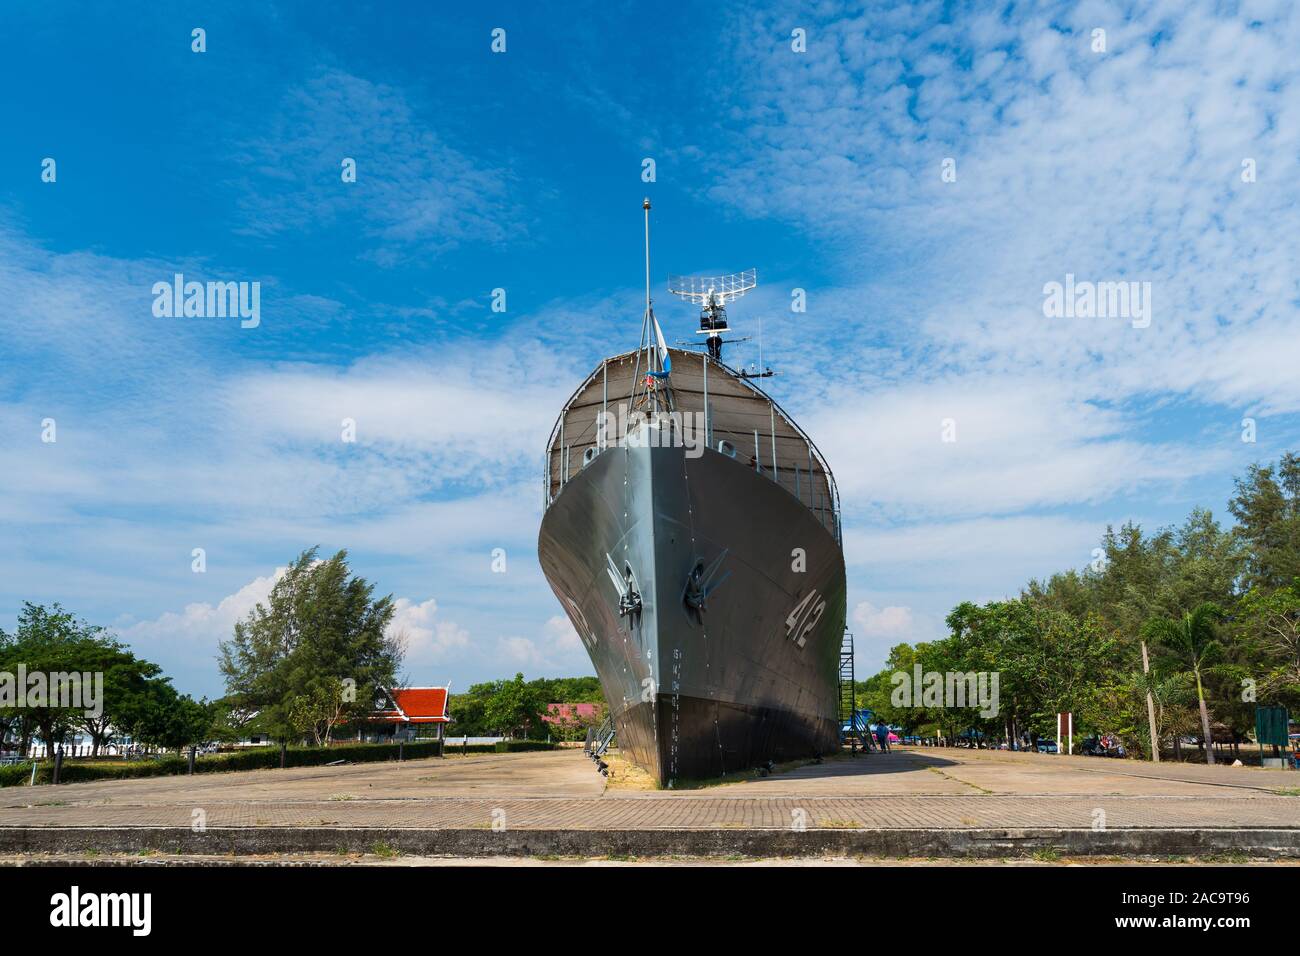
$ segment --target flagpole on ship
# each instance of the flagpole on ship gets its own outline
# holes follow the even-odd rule
[[[648,197],[643,200],[645,247],[645,308],[640,348],[644,354],[646,371],[643,378],[640,371],[642,354],[638,354],[635,376],[636,387],[644,389],[644,403],[654,411],[659,411],[662,404],[664,410],[672,411],[672,400],[668,382],[668,375],[671,370],[671,362],[663,335],[652,309],[650,278],[649,217],[651,205]]]

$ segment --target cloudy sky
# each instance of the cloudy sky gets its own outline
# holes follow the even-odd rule
[[[1028,578],[1087,563],[1106,523],[1171,524],[1199,503],[1222,513],[1236,473],[1300,445],[1300,255],[1300,13],[1290,2],[1178,3],[691,6],[598,3],[563,14],[526,3],[435,9],[423,3],[4,5],[0,61],[0,627],[10,629],[22,601],[56,602],[113,629],[195,695],[221,693],[214,649],[303,547],[349,548],[354,569],[397,600],[410,680],[459,686],[521,670],[530,676],[592,672],[535,561],[543,446],[562,401],[603,355],[635,346],[640,327],[641,197],[654,201],[652,273],[759,270],[760,288],[732,310],[733,326],[762,337],[773,393],[816,438],[837,474],[844,500],[850,613],[863,667],[875,668],[893,642],[934,638],[954,603],[1013,595]],[[153,286],[179,273],[198,281],[260,282],[260,319],[155,316]],[[1150,283],[1149,317],[1046,315],[1044,286],[1073,281]],[[661,292],[659,313],[670,338],[686,336],[696,316]],[[492,312],[492,289],[506,289],[506,312]],[[506,551],[506,574],[492,573],[494,548]],[[791,311],[793,290],[806,290],[807,312]],[[342,442],[342,420],[356,422],[356,442]]]

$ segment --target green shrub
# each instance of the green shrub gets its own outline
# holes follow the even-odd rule
[[[27,784],[31,778],[31,762],[0,767],[0,787]]]
[[[556,749],[556,744],[552,742],[533,740],[506,740],[495,743],[495,751],[501,753],[551,750]]]
[[[548,750],[556,749],[556,744],[552,742],[531,740],[504,740],[493,743],[484,743],[465,745],[458,743],[448,743],[445,751],[449,754],[478,753],[505,753]]]
[[[187,758],[181,755],[167,755],[157,759],[99,761],[74,759],[65,760],[60,771],[60,782],[79,782],[96,780],[125,779],[186,774],[188,765]],[[349,744],[329,748],[289,747],[286,753],[286,767],[318,766],[339,761],[350,763],[377,762],[397,759],[398,746],[394,744]],[[280,767],[280,748],[273,746],[244,749],[240,751],[196,757],[195,773],[233,772]],[[0,787],[27,784],[31,778],[31,764],[0,767]],[[435,740],[404,744],[403,755],[407,760],[437,756],[439,745]],[[39,763],[36,779],[38,783],[50,783],[54,764],[49,760]]]

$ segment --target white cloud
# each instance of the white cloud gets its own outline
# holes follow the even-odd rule
[[[439,618],[437,601],[431,598],[418,604],[405,597],[394,600],[394,615],[387,632],[391,636],[399,636],[404,639],[406,650],[405,666],[409,668],[422,665],[441,664],[456,657],[470,646],[470,633],[451,621]]]
[[[513,666],[526,669],[534,673],[550,674],[591,673],[591,665],[581,641],[568,618],[563,615],[553,615],[546,620],[540,638],[534,639],[517,636],[504,636],[498,639],[496,646],[499,657]]]
[[[805,423],[829,458],[851,512],[864,513],[873,508],[892,515],[965,515],[1014,512],[1033,507],[1099,502],[1139,487],[1174,483],[1222,466],[1224,455],[1180,444],[1143,441],[1131,436],[1134,417],[1075,396],[1069,387],[1025,378],[1002,380],[975,375],[925,383],[905,383],[855,398],[847,387],[834,390],[829,402],[809,415]]]
[[[274,585],[288,569],[281,567],[271,575],[257,578],[215,604],[200,602],[191,603],[180,612],[165,612],[155,619],[137,622],[118,629],[119,636],[126,642],[140,649],[151,648],[170,654],[178,652],[188,655],[206,652],[215,658],[218,643],[231,637],[235,623],[243,619],[260,603],[266,602]]]
[[[153,619],[122,623],[115,629],[118,637],[133,648],[138,654],[163,666],[166,673],[177,676],[180,689],[204,688],[209,694],[219,694],[216,660],[220,642],[231,639],[234,625],[245,618],[259,603],[265,604],[274,585],[287,570],[283,566],[270,575],[258,577],[216,603],[193,602],[179,612],[166,612]],[[433,666],[464,659],[473,646],[469,632],[443,615],[435,598],[419,601],[403,597],[394,599],[394,615],[386,633],[405,638],[404,670],[412,671],[417,682],[432,678]]]
[[[392,265],[421,250],[445,250],[465,241],[497,242],[523,234],[510,195],[510,174],[503,168],[483,164],[446,142],[421,116],[421,110],[402,91],[337,70],[327,70],[289,91],[254,139],[245,143],[241,160],[253,166],[256,175],[244,182],[245,198],[241,201],[250,234],[266,237],[312,229],[355,213],[369,242],[366,257],[382,265]],[[343,183],[341,163],[345,157],[356,161],[356,182]]]
[[[810,24],[808,54],[791,54],[779,12],[757,13],[758,28],[729,33],[740,104],[724,118],[726,148],[716,149],[708,197],[754,216],[795,223],[829,251],[839,288],[810,289],[810,321],[833,322],[836,356],[814,343],[818,376],[841,382],[823,422],[847,488],[899,506],[961,513],[1097,500],[1222,466],[1223,450],[1152,440],[1138,411],[1169,402],[1220,404],[1225,422],[1249,407],[1264,416],[1300,412],[1300,379],[1284,343],[1300,340],[1300,281],[1284,236],[1300,231],[1300,79],[1292,55],[1300,36],[1300,10],[1289,4],[1252,3],[1249,13],[1195,3],[1127,9],[1054,7],[926,20],[925,11],[874,5],[865,15]],[[1042,287],[1069,274],[1091,281],[1150,280],[1155,310],[1150,328],[1133,328],[1126,320],[1048,320],[1042,313]],[[943,451],[928,442],[941,415],[965,422],[974,444]],[[1091,27],[1108,24],[1108,51],[1100,56],[1089,49]],[[1257,183],[1240,181],[1246,156],[1260,163]],[[956,159],[957,182],[942,181],[941,162]]]
[[[853,609],[852,620],[864,638],[890,640],[896,642],[908,641],[912,640],[913,618],[911,608],[903,606],[891,606],[879,608],[869,602],[861,602]]]

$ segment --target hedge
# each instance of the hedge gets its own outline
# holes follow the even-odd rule
[[[447,742],[446,753],[450,755],[469,753],[505,753],[553,750],[558,748],[558,744],[554,742],[531,740],[504,740],[491,743],[483,743],[466,745],[452,742]]]
[[[168,755],[155,759],[103,762],[86,759],[65,759],[60,774],[60,782],[75,782],[110,779],[122,779],[187,774],[188,761],[185,756]],[[339,761],[350,763],[376,762],[397,759],[397,744],[350,744],[326,748],[290,747],[286,753],[286,767],[318,766]],[[195,773],[229,772],[280,767],[280,748],[269,746],[227,753],[196,757]],[[0,767],[0,787],[27,784],[31,779],[31,762]],[[404,758],[420,758],[436,756],[439,745],[437,741],[422,741],[404,744]],[[36,779],[38,783],[51,783],[53,762],[46,760],[38,763]]]

